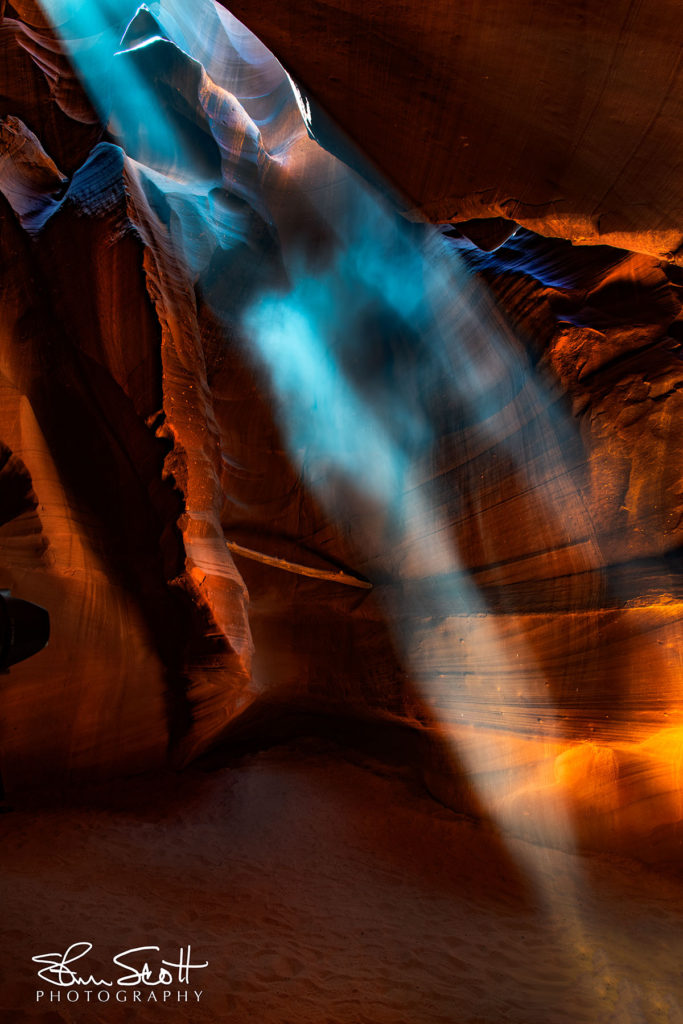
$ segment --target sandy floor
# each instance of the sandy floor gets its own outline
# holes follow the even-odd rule
[[[2,816],[4,954],[0,1014],[2,1022],[111,1021],[224,1021],[233,1024],[508,1024],[654,1024],[683,1021],[683,883],[630,863],[536,849],[514,839],[500,844],[492,832],[444,810],[401,773],[347,757],[328,743],[304,741],[250,757],[235,768],[173,777],[173,796],[166,781],[127,783],[107,809],[18,810]],[[158,945],[161,953],[146,954],[157,972],[159,956],[176,962],[179,948],[191,945],[192,961],[209,963],[191,972],[191,985],[138,986],[141,1002],[130,1002],[135,986],[109,990],[109,1002],[86,1002],[85,989],[60,988],[38,980],[32,955],[62,951],[78,941],[94,943],[92,951],[78,964],[101,980],[125,974],[110,958],[132,947]],[[114,1001],[114,991],[126,992],[127,1004]],[[79,992],[79,1002],[66,1002],[67,991]],[[189,1001],[178,1004],[177,994],[188,989]]]

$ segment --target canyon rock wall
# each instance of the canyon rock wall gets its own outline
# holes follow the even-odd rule
[[[581,243],[606,243],[661,257],[678,259],[683,238],[683,188],[678,170],[683,153],[679,10],[674,0],[633,5],[625,0],[606,6],[594,0],[567,3],[447,2],[385,4],[378,0],[341,0],[333,6],[306,0],[237,0],[229,9],[271,48],[289,72],[405,196],[411,210],[441,222],[487,217],[509,218],[535,231]]]
[[[268,43],[302,88],[299,92],[266,49],[219,7],[130,9],[100,33],[117,41],[102,68],[73,47],[86,31],[76,20],[56,25],[30,0],[6,6],[0,36],[4,114],[0,127],[1,378],[0,584],[50,610],[53,637],[47,650],[3,676],[0,765],[7,790],[68,784],[189,760],[214,744],[309,716],[408,729],[427,785],[451,806],[491,813],[507,826],[556,842],[568,815],[580,843],[646,851],[654,830],[676,836],[683,765],[681,677],[681,293],[680,104],[669,5],[660,5],[644,36],[639,12],[509,5],[455,12],[447,5],[402,8],[239,3],[230,8]],[[398,190],[376,200],[362,182],[379,168]],[[360,177],[309,138],[305,121],[327,146],[350,159]],[[320,571],[326,579],[268,566],[263,557]],[[397,508],[382,499],[388,452]],[[329,128],[335,118],[372,162]],[[262,309],[284,308],[274,335]],[[121,100],[139,88],[137,114]],[[316,379],[301,397],[309,360]],[[328,392],[320,385],[334,358]],[[316,324],[330,334],[317,346]]]

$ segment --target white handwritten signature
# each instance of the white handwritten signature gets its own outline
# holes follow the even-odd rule
[[[190,972],[207,967],[209,962],[191,963],[191,946],[179,948],[178,962],[161,960],[161,966],[151,967],[148,960],[136,955],[159,951],[161,947],[153,945],[134,947],[117,954],[112,958],[114,964],[128,972],[113,980],[97,979],[93,975],[81,976],[72,969],[71,965],[85,957],[94,946],[88,942],[75,942],[63,953],[46,953],[32,956],[34,962],[45,964],[37,973],[42,980],[59,987],[82,986],[130,986],[145,985],[149,986],[166,985],[176,982],[181,985],[190,983]]]

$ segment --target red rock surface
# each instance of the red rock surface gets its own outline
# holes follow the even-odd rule
[[[5,676],[0,742],[4,782],[10,791],[185,762],[214,743],[301,727],[302,716],[401,724],[414,730],[416,758],[432,791],[457,807],[477,808],[522,831],[529,806],[541,808],[530,830],[545,840],[560,841],[565,813],[577,824],[578,842],[639,850],[655,828],[674,829],[681,817],[680,568],[681,275],[674,258],[681,241],[680,181],[675,180],[681,93],[673,68],[673,5],[633,13],[503,4],[457,12],[451,5],[326,7],[238,3],[233,7],[410,200],[410,211],[461,225],[446,238],[478,275],[463,331],[465,355],[492,367],[490,414],[478,419],[445,398],[431,409],[437,440],[415,471],[415,493],[437,498],[437,544],[448,544],[470,579],[460,601],[434,607],[414,523],[398,536],[352,496],[332,514],[291,457],[269,386],[246,352],[239,309],[255,284],[270,285],[303,237],[312,265],[333,253],[340,224],[321,218],[316,189],[338,210],[351,180],[343,167],[308,140],[291,95],[258,136],[254,125],[266,97],[284,97],[288,82],[255,42],[230,81],[238,100],[220,85],[230,48],[207,49],[203,73],[174,54],[154,80],[173,116],[188,117],[209,147],[220,200],[244,213],[244,245],[233,258],[190,222],[185,260],[173,234],[184,215],[181,167],[177,191],[162,193],[160,170],[145,163],[145,138],[129,153],[112,144],[52,33],[31,3],[7,7],[0,31],[9,104],[0,135],[2,315],[0,338],[2,471],[1,584],[50,609],[53,639],[47,650]],[[293,562],[357,573],[375,584],[371,592],[285,573],[229,553],[226,539]],[[419,378],[419,360],[400,338],[391,354],[400,374]],[[218,321],[213,283],[230,279],[226,331]],[[490,337],[507,338],[504,361]],[[145,49],[129,57],[145,72]],[[245,69],[257,67],[261,94]],[[461,315],[444,304],[445,324]]]
[[[538,232],[584,243],[604,242],[659,256],[675,256],[683,240],[683,191],[678,170],[683,153],[679,10],[675,0],[635,5],[623,0],[607,7],[598,0],[565,3],[447,2],[385,4],[379,0],[340,0],[333,5],[305,0],[238,0],[226,6],[271,48],[287,69],[405,195],[413,209],[437,221],[455,221],[494,216],[510,218]]]

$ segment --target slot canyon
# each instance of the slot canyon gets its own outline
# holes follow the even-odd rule
[[[49,613],[49,644],[1,673],[0,738],[5,924],[1,1019],[20,1024],[119,1020],[297,1024],[683,1024],[683,409],[683,90],[681,12],[674,0],[426,1],[212,0],[4,0],[0,8],[0,587]],[[162,973],[121,982],[121,951]],[[39,968],[52,948],[75,953],[71,967]],[[192,949],[194,975],[170,959]]]

